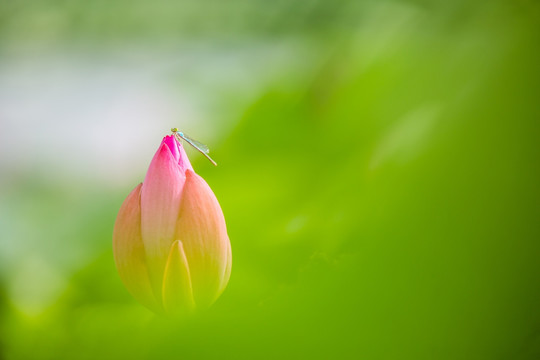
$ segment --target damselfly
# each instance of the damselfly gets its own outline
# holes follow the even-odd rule
[[[210,151],[209,150],[208,146],[193,139],[188,136],[182,132],[179,131],[178,128],[172,128],[171,130],[173,135],[177,141],[181,142],[181,139],[185,141],[205,156],[213,165],[217,166],[217,163],[208,155]]]

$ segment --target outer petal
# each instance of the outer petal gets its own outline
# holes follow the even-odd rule
[[[185,176],[180,170],[178,163],[166,144],[162,142],[151,163],[142,187],[141,196],[141,227],[142,237],[145,248],[150,271],[150,278],[156,295],[161,296],[163,273],[171,244],[176,238],[174,237],[180,202],[185,181]]]
[[[177,240],[172,244],[170,251],[164,274],[163,287],[163,302],[165,309],[169,314],[178,315],[190,313],[195,307],[189,266],[181,240]]]
[[[139,184],[128,196],[121,207],[117,217],[113,233],[113,249],[116,265],[121,278],[128,290],[136,299],[149,308],[157,312],[161,312],[161,306],[156,299],[153,292],[149,277],[148,268],[146,263],[144,247],[141,236],[141,215],[140,198],[141,184]]]
[[[229,238],[227,234],[225,220],[220,206],[213,192],[205,181],[191,170],[186,170],[186,180],[178,221],[176,237],[182,240],[187,258],[189,263],[195,301],[198,307],[207,307],[215,301],[225,287],[230,273],[230,259],[231,255]]]

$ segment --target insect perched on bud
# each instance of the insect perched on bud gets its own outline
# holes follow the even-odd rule
[[[180,139],[182,139],[189,143],[189,144],[201,153],[215,166],[217,166],[217,164],[209,155],[209,149],[206,145],[199,142],[198,141],[191,138],[182,132],[181,132],[176,128],[172,128],[171,130],[173,134],[180,143]]]
[[[173,128],[172,135],[165,136],[151,162],[143,183],[135,187],[125,200],[118,213],[113,234],[114,257],[120,277],[131,294],[144,305],[156,312],[177,315],[208,307],[221,295],[229,280],[231,268],[231,247],[222,210],[214,194],[204,179],[194,172],[180,140],[184,140],[201,152],[215,165],[214,161],[208,156],[208,148]]]

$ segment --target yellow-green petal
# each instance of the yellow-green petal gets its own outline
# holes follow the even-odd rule
[[[195,306],[193,295],[192,285],[188,261],[181,241],[177,240],[172,244],[165,268],[162,292],[163,304],[166,312],[172,315],[177,315],[186,314],[194,310]]]

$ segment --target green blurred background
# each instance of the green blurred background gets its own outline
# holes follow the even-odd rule
[[[0,359],[302,359],[540,359],[540,159],[540,2],[531,0],[509,1],[246,1],[0,1]],[[223,207],[233,248],[232,276],[227,290],[209,311],[182,322],[159,318],[131,299],[117,275],[111,249],[111,234],[117,211],[130,190],[141,181],[158,144],[174,125],[211,147],[217,169],[196,152],[188,150],[196,171],[208,181]]]

